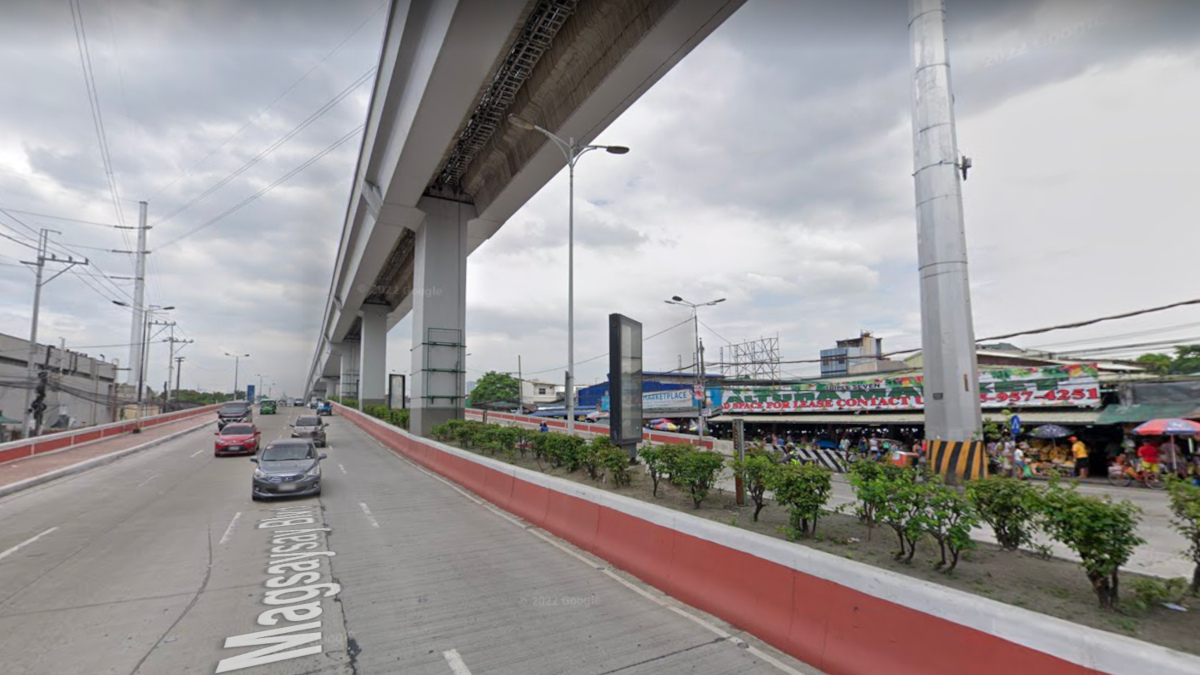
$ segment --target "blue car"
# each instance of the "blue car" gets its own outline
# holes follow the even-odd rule
[[[332,406],[331,402],[327,401],[323,401],[318,404],[316,411],[316,414],[319,416],[325,415],[332,416]]]

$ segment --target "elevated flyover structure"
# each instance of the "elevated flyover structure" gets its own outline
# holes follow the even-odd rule
[[[466,257],[502,227],[506,220],[566,165],[562,153],[541,134],[524,132],[505,122],[514,113],[565,138],[588,143],[745,2],[738,0],[392,0],[371,104],[319,337],[307,380],[311,394],[355,398],[362,406],[384,402],[386,385],[386,339],[387,331],[412,311],[411,405],[413,430],[422,434],[448,418],[463,416],[464,389]]]

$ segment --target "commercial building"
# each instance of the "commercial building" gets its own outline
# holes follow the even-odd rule
[[[909,367],[902,363],[883,357],[882,338],[875,337],[868,331],[862,331],[858,337],[837,341],[835,348],[820,350],[821,378],[850,375],[889,372],[904,370]]]
[[[116,364],[77,352],[38,343],[34,359],[38,369],[48,372],[45,400],[46,407],[42,425],[43,431],[114,422],[117,406],[116,380],[118,369]],[[30,353],[29,340],[0,333],[0,417],[23,421],[27,394],[36,384],[29,377],[27,366]],[[2,425],[10,436],[21,428],[19,423]]]

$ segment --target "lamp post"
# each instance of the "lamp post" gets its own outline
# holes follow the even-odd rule
[[[148,355],[149,327],[155,314],[174,310],[176,306],[165,306],[152,305],[142,309],[142,334],[139,352],[139,360],[140,364],[137,388],[137,418],[140,422],[146,371],[148,367]],[[122,301],[112,300],[113,304],[129,308],[136,309],[133,305]]]
[[[703,439],[705,428],[705,420],[703,415],[706,392],[704,380],[702,348],[698,331],[698,307],[712,306],[725,301],[725,297],[704,303],[691,303],[678,296],[673,296],[671,300],[663,301],[669,304],[686,306],[691,308],[694,327],[695,350],[696,362],[695,360],[696,376],[693,386],[699,386],[701,392],[697,402],[698,413],[697,428],[699,441]]]
[[[565,156],[569,169],[569,211],[568,234],[568,363],[566,400],[567,410],[568,433],[573,435],[575,426],[574,405],[574,352],[573,348],[574,328],[573,293],[573,210],[575,165],[581,156],[592,150],[602,149],[611,154],[620,155],[630,152],[628,147],[612,145],[579,145],[574,138],[563,139],[544,128],[516,115],[509,115],[508,120],[515,126],[526,131],[538,131],[552,141]]]
[[[264,375],[260,374],[256,374],[256,376],[259,380],[258,383],[258,387],[256,391],[256,396],[260,397],[262,396],[263,382]],[[250,402],[253,403],[253,401]]]
[[[235,377],[233,395],[233,400],[236,400],[238,384],[238,377],[240,361],[240,358],[246,358],[250,356],[249,354],[232,354],[224,351],[224,355],[235,358]]]

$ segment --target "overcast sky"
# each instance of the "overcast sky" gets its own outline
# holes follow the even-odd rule
[[[231,388],[233,364],[222,352],[251,353],[241,371],[299,395],[314,349],[346,205],[384,19],[379,1],[175,3],[81,0],[83,22],[122,215],[115,212],[89,101],[69,2],[6,2],[0,12],[0,186],[0,233],[27,242],[41,226],[94,264],[56,279],[43,290],[40,338],[127,364],[130,314],[111,302],[130,299],[131,276],[130,234],[105,225],[136,223],[139,199],[150,203],[150,303],[175,306],[176,336],[196,340],[182,350],[184,387]],[[647,336],[685,320],[689,311],[661,302],[675,294],[696,302],[728,298],[700,315],[708,361],[729,341],[779,335],[783,359],[812,359],[822,349],[865,328],[885,337],[885,349],[916,347],[920,343],[905,0],[751,0],[631,108],[598,141],[631,146],[628,156],[589,155],[577,169],[576,360],[606,353],[606,316],[615,310],[643,321]],[[1192,164],[1200,152],[1200,2],[947,1],[960,150],[975,161],[964,194],[976,331],[980,337],[1197,297],[1200,197]],[[515,370],[519,353],[526,373],[558,381],[566,364],[566,174],[550,183],[471,257],[468,273],[468,379],[488,370]],[[1024,346],[1126,344],[1200,336],[1200,309],[1181,309],[1096,327],[1014,340]],[[28,336],[33,276],[17,264],[33,251],[0,237],[0,332]],[[685,325],[646,342],[647,369],[669,369],[692,362],[692,331]],[[409,320],[389,335],[389,370],[409,372]],[[347,140],[307,168],[229,215],[222,215],[341,140]],[[604,379],[608,363],[602,358],[577,366],[581,384]],[[154,344],[149,381],[165,379],[167,347]],[[326,110],[282,145],[272,145],[320,110]],[[814,375],[816,364],[793,364],[785,373]]]

